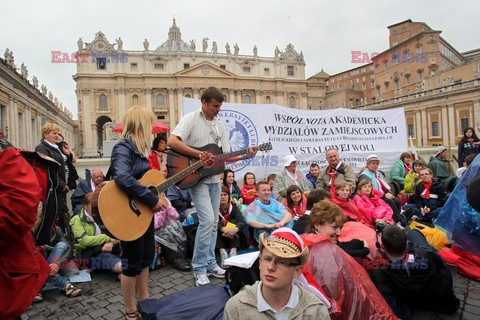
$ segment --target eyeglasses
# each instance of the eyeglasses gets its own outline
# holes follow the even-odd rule
[[[420,176],[428,176],[432,174],[429,173],[423,173],[425,174],[420,174]]]
[[[285,268],[297,266],[301,265],[299,263],[289,262],[283,259],[278,259],[268,256],[261,256],[260,259],[260,263],[262,263],[266,265],[268,265],[273,261],[276,267],[283,268]]]

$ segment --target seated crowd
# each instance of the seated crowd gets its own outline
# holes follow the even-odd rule
[[[242,177],[235,177],[235,172],[228,169],[223,172],[216,245],[219,252],[221,268],[228,268],[224,261],[235,256],[243,249],[260,247],[259,265],[261,282],[248,286],[226,304],[224,319],[237,319],[264,313],[287,319],[312,316],[317,319],[412,318],[414,306],[420,305],[443,313],[456,312],[459,304],[453,292],[452,278],[442,259],[428,244],[419,232],[405,231],[412,220],[430,223],[436,218],[458,179],[449,172],[446,158],[448,149],[439,147],[427,166],[422,160],[412,161],[412,155],[406,152],[402,153],[392,169],[389,179],[379,170],[380,158],[375,155],[368,156],[365,166],[356,177],[351,166],[343,162],[338,151],[330,148],[325,155],[327,165],[322,168],[316,163],[310,165],[308,174],[304,175],[297,167],[297,159],[292,155],[286,155],[278,174],[271,174],[257,181],[254,173],[248,172]],[[71,196],[73,216],[65,228],[71,239],[65,236],[65,229],[54,227],[50,233],[48,242],[37,244],[39,248],[50,248],[45,255],[51,271],[46,283],[62,290],[67,297],[79,296],[83,291],[67,281],[63,262],[68,260],[79,269],[102,269],[118,274],[122,272],[121,243],[104,228],[100,219],[92,213],[92,193],[105,179],[102,169],[92,168],[78,185]],[[195,227],[198,223],[193,202],[188,192],[172,185],[165,193],[169,206],[154,215],[156,256],[150,268],[154,269],[167,262],[180,271],[191,271],[190,261],[195,237]],[[165,138],[154,140],[149,166],[167,176]],[[34,301],[43,300],[41,290]],[[466,155],[467,166],[474,159]],[[425,262],[424,268],[412,267]],[[296,282],[299,277],[304,280],[302,284]],[[241,188],[236,182],[244,180]]]

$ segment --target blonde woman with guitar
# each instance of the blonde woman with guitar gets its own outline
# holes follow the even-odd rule
[[[222,92],[214,87],[209,87],[203,93],[201,99],[201,108],[182,117],[179,123],[172,133],[168,140],[168,145],[174,152],[169,152],[169,156],[175,163],[175,153],[190,157],[196,160],[201,159],[205,167],[218,167],[223,171],[223,160],[236,161],[246,157],[253,157],[257,150],[251,147],[246,150],[246,156],[228,156],[228,159],[220,158],[208,151],[204,151],[200,149],[208,150],[207,145],[221,148],[224,153],[229,151],[226,129],[216,117],[220,111],[224,98]],[[209,284],[208,275],[220,278],[224,277],[225,271],[218,266],[215,257],[218,217],[218,210],[220,203],[221,184],[218,172],[209,176],[203,176],[199,173],[201,180],[197,183],[184,182],[184,187],[188,189],[195,204],[199,220],[199,225],[196,236],[192,265],[197,286]],[[175,164],[171,166],[168,162],[169,170],[175,170]]]
[[[134,106],[127,111],[123,119],[124,129],[120,141],[113,148],[111,160],[112,177],[119,188],[130,196],[147,205],[155,211],[163,210],[166,206],[161,199],[138,181],[143,174],[149,170],[148,148],[151,144],[152,136],[152,125],[155,119],[154,114],[144,107]],[[121,241],[122,252],[122,259],[126,259],[127,265],[122,269],[121,284],[122,292],[126,307],[126,319],[141,319],[135,303],[135,290],[139,301],[149,298],[148,287],[149,266],[153,260],[154,252],[154,228],[152,219],[150,225],[145,233],[134,241]]]

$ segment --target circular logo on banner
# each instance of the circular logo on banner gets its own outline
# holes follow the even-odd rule
[[[218,114],[218,118],[225,126],[227,134],[227,139],[229,144],[229,148],[228,152],[232,152],[246,149],[249,147],[258,145],[258,134],[256,128],[251,120],[245,115],[237,111],[229,110],[223,110]],[[233,164],[227,164],[226,167],[236,172],[247,166],[252,160],[252,159],[238,161]]]

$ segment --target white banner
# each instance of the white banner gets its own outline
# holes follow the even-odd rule
[[[219,120],[225,125],[229,136],[230,151],[245,149],[250,146],[255,146],[270,141],[274,150],[263,154],[259,152],[255,158],[248,161],[241,161],[231,168],[236,172],[237,179],[241,179],[246,172],[250,171],[254,172],[258,179],[265,178],[268,174],[280,172],[283,168],[283,157],[291,153],[297,158],[299,167],[302,172],[307,173],[311,163],[316,162],[321,167],[326,166],[325,150],[333,147],[340,151],[342,161],[350,164],[357,173],[366,163],[366,158],[371,154],[377,154],[381,159],[380,170],[389,171],[402,152],[407,151],[407,138],[405,118],[403,108],[370,111],[346,109],[320,110],[302,110],[273,105],[223,103],[221,111],[218,116]],[[183,114],[194,111],[201,107],[200,99],[183,98]]]

